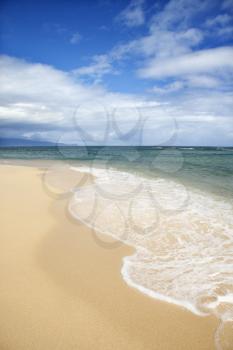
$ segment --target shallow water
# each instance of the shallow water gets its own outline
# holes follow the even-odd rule
[[[134,247],[136,252],[133,256],[125,257],[122,269],[122,276],[128,284],[153,297],[180,305],[199,315],[215,314],[222,322],[233,322],[233,203],[229,198],[225,199],[221,196],[213,195],[178,183],[167,179],[147,179],[131,174],[110,170],[107,177],[105,170],[95,168],[91,171],[96,177],[95,184],[77,191],[71,200],[69,208],[73,215],[98,231],[106,233]],[[220,333],[216,340],[217,347],[221,349]]]

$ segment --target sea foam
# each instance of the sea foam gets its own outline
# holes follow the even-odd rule
[[[124,258],[121,272],[124,279],[129,285],[152,297],[184,307],[194,313],[200,315],[216,315],[221,322],[233,322],[233,210],[231,201],[184,185],[175,181],[161,178],[145,178],[136,174],[120,171],[114,169],[92,168],[91,172],[95,177],[95,182],[91,185],[78,189],[74,194],[68,206],[72,215],[97,231],[110,235],[116,239],[126,243],[135,248],[135,254]],[[225,328],[221,325],[216,334],[216,347],[221,349],[221,330]],[[78,170],[89,172],[89,168],[82,167]]]

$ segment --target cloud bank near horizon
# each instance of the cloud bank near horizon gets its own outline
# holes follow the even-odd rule
[[[2,131],[9,137],[20,137],[30,139],[79,144],[103,144],[103,133],[107,130],[107,120],[114,121],[124,135],[137,127],[138,136],[143,127],[143,139],[137,138],[135,132],[132,138],[121,138],[114,128],[109,130],[109,134],[106,140],[107,144],[119,144],[123,145],[132,144],[169,144],[174,131],[174,121],[176,120],[178,126],[174,143],[181,145],[212,145],[217,144],[232,145],[233,135],[232,110],[232,94],[224,92],[187,94],[170,99],[154,98],[154,96],[114,93],[100,86],[89,86],[78,80],[71,73],[61,71],[47,65],[30,63],[12,57],[2,56],[0,60],[0,73],[2,84],[0,88],[1,101],[0,116],[0,123]],[[82,139],[79,128],[86,131],[92,137]],[[140,118],[142,123],[137,123]]]

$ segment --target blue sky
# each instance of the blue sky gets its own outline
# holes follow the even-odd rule
[[[233,146],[233,110],[232,87],[233,65],[233,0],[216,1],[212,0],[197,1],[183,0],[157,1],[142,0],[122,1],[99,0],[93,1],[40,1],[42,2],[3,0],[0,10],[1,30],[1,46],[0,69],[2,85],[0,89],[1,98],[0,117],[1,137],[20,138],[77,144],[150,144],[213,145]],[[80,129],[87,132],[86,137],[80,136]],[[105,132],[109,121],[110,125],[107,137]],[[120,136],[117,130],[121,130],[125,137]]]

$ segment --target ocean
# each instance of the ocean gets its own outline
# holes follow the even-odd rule
[[[8,162],[12,159],[41,159],[62,160],[74,170],[81,170],[84,174],[89,173],[95,175],[95,182],[85,187],[73,188],[69,206],[70,214],[98,232],[114,237],[118,242],[123,242],[135,248],[135,254],[124,258],[121,272],[124,279],[129,285],[152,297],[182,306],[198,315],[214,315],[220,320],[220,325],[215,334],[216,348],[221,349],[225,327],[232,327],[233,323],[233,148],[181,147],[60,147],[0,148],[0,158]],[[117,243],[105,240],[104,235],[95,234],[96,242],[106,249],[113,249]]]

